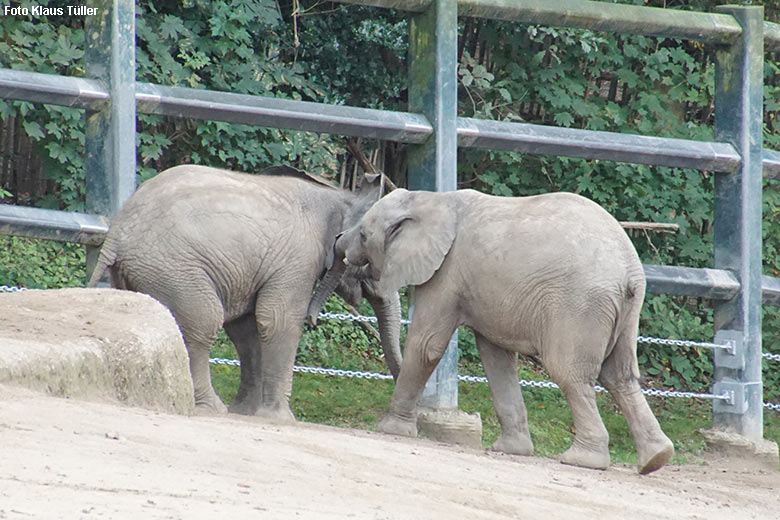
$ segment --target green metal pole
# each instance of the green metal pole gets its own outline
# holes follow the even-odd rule
[[[113,217],[136,188],[136,149],[135,58],[135,0],[90,0],[87,7],[95,9],[94,14],[87,14],[85,21],[86,49],[85,55],[87,76],[102,83],[109,92],[110,98],[100,110],[88,110],[85,139],[86,151],[86,204],[88,213]],[[90,271],[96,259],[97,248],[89,247],[87,264]]]
[[[425,11],[411,17],[410,32],[409,112],[422,113],[433,124],[434,134],[423,144],[410,147],[408,178],[408,187],[413,190],[454,191],[457,186],[457,0],[435,0]],[[458,381],[457,376],[457,332],[451,340],[448,348],[426,387],[421,404],[432,408],[445,409],[457,408]]]
[[[715,376],[714,393],[733,395],[731,402],[715,401],[713,407],[713,428],[736,433],[755,441],[762,438],[763,423],[761,357],[762,211],[762,175],[763,43],[763,7],[720,6],[716,11],[731,14],[742,26],[742,33],[735,43],[716,49],[715,140],[731,143],[742,157],[741,167],[733,174],[716,173],[715,182],[714,262],[716,268],[731,270],[740,282],[740,291],[733,299],[716,303],[714,311],[716,338],[731,339],[737,344],[738,351],[733,355],[718,351],[715,357]]]

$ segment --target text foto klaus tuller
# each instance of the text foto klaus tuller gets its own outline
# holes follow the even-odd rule
[[[28,8],[19,6],[15,7],[11,6],[3,6],[3,16],[32,16],[36,17],[49,16],[92,16],[97,14],[99,8],[82,5],[59,7],[49,7],[37,5]]]

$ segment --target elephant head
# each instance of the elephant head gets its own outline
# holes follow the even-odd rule
[[[450,199],[432,196],[431,192],[417,191],[411,192],[404,189],[398,189],[375,204],[365,215],[361,223],[347,230],[337,239],[335,256],[354,269],[358,269],[376,283],[377,289],[381,294],[394,292],[407,285],[419,285],[430,279],[442,264],[456,237],[457,209]]]
[[[335,244],[341,233],[335,237],[326,260],[326,271],[309,303],[307,314],[307,320],[310,325],[316,325],[319,313],[330,295],[334,291],[353,307],[359,306],[364,296],[372,306],[377,317],[381,343],[386,361],[391,374],[397,379],[401,363],[400,340],[400,319],[401,309],[398,290],[383,292],[368,278],[364,268],[348,266],[341,260],[343,256],[337,258]],[[383,174],[366,174],[356,192],[349,202],[349,206],[344,219],[344,228],[356,225],[373,204],[383,196],[389,184]]]
[[[316,325],[318,315],[331,293],[335,291],[350,304],[358,306],[363,296],[361,285],[361,280],[365,278],[359,269],[347,269],[346,264],[340,261],[335,261],[335,243],[342,234],[338,233],[334,238],[332,243],[327,247],[326,270],[308,306],[307,319],[310,325]],[[353,196],[348,199],[348,206],[343,220],[342,229],[348,228],[357,224],[370,207],[374,204],[383,196],[387,186],[386,177],[382,174],[365,174]]]

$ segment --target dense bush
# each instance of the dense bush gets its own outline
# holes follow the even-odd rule
[[[406,105],[407,19],[402,12],[311,1],[233,0],[137,0],[137,77],[139,81],[314,101],[403,110]],[[711,49],[696,42],[514,24],[489,20],[461,19],[459,41],[459,111],[462,116],[704,140],[712,138],[714,71]],[[709,172],[501,152],[460,149],[458,184],[498,195],[522,195],[563,190],[580,193],[602,204],[619,219],[676,223],[681,228],[676,233],[631,232],[633,240],[644,262],[702,267],[712,265],[713,175]],[[138,115],[138,176],[141,181],[176,163],[193,162],[251,171],[283,161],[333,177],[346,157],[341,139],[331,136],[154,116]],[[34,141],[54,187],[38,206],[83,209],[83,112],[67,108],[0,101],[0,117],[23,116],[25,133]],[[83,77],[84,20],[66,17],[29,20],[18,17],[4,17],[0,45],[0,66]],[[61,254],[29,241],[12,241],[0,263],[0,283],[49,286],[73,283],[84,278],[81,270],[67,278],[63,262],[83,270],[80,249],[63,246]],[[701,299],[651,295],[646,299],[641,332],[646,335],[707,340],[712,338],[712,303]],[[639,346],[644,373],[661,384],[705,390],[711,382],[710,353],[686,349]],[[304,336],[299,356],[313,362],[354,363],[335,354],[336,345],[352,343],[359,359],[376,354],[376,347],[360,329],[326,324]],[[769,53],[765,68],[764,146],[780,150],[780,59]],[[767,180],[764,192],[764,262],[766,274],[779,275],[780,205],[777,181]],[[780,319],[775,309],[765,309],[764,350],[779,351]],[[630,0],[625,3],[682,9],[711,10],[715,2],[701,0],[660,1]],[[461,331],[461,351],[467,362],[477,357],[472,334]],[[779,371],[766,371],[767,388],[777,395]],[[778,21],[778,1],[765,2],[768,19]],[[36,257],[55,268],[49,273],[32,266]],[[0,197],[14,198],[17,194],[0,185]],[[368,152],[385,144],[366,142]],[[389,151],[403,157],[403,146]]]

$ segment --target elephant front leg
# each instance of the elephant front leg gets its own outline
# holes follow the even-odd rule
[[[492,446],[492,450],[519,455],[533,455],[533,445],[530,434],[527,419],[527,412],[517,375],[517,353],[506,350],[496,346],[480,335],[476,333],[476,341],[487,377],[493,398],[494,407],[500,423],[502,431],[501,435]]]
[[[409,331],[399,377],[396,382],[389,411],[379,424],[377,428],[379,432],[413,437],[417,436],[417,403],[422,395],[426,383],[445,352],[455,328],[455,323],[442,323],[441,316],[434,320],[425,320],[418,310]],[[431,330],[431,326],[437,326],[436,330]]]

